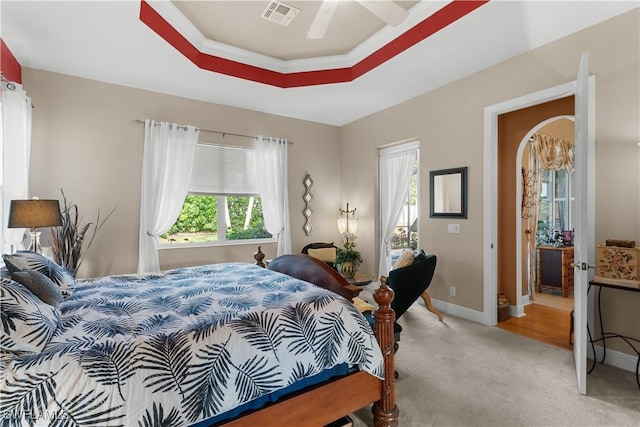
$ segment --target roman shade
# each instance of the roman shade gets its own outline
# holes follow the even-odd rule
[[[189,188],[189,193],[238,195],[250,195],[259,193],[256,169],[255,150],[235,147],[199,144],[197,146]]]

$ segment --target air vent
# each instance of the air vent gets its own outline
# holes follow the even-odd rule
[[[295,17],[298,14],[299,10],[292,7],[276,1],[271,1],[262,14],[262,18],[266,19],[284,26],[288,26]]]

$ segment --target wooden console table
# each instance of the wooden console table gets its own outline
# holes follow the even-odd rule
[[[636,352],[638,359],[636,365],[636,381],[640,389],[640,377],[639,373],[640,363],[640,339],[638,339],[612,332],[605,332],[602,315],[601,306],[601,296],[602,288],[610,288],[625,291],[640,292],[640,287],[629,286],[627,285],[601,282],[596,280],[589,281],[588,293],[593,285],[598,287],[597,302],[601,337],[597,339],[593,339],[589,326],[587,325],[588,338],[593,352],[593,364],[587,373],[592,372],[596,365],[597,359],[595,351],[595,343],[601,340],[603,349],[602,359],[599,363],[603,364],[606,356],[606,340],[612,338],[617,338],[621,339],[625,342]]]
[[[554,289],[561,290],[563,297],[567,298],[574,287],[574,274],[572,264],[574,260],[574,249],[571,245],[567,247],[537,246],[537,260],[538,268],[537,287],[539,292],[549,289]]]

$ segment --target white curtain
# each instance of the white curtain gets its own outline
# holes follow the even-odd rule
[[[2,249],[3,253],[7,253],[24,248],[22,241],[26,229],[7,229],[11,199],[28,199],[29,162],[30,158],[32,107],[31,100],[19,84],[8,82],[2,82],[1,102],[2,115],[0,136],[2,137],[2,149],[0,153],[0,183],[2,198],[2,202],[0,206],[2,223],[1,232]]]
[[[138,267],[138,273],[154,272],[160,270],[159,259],[157,249],[157,238],[170,229],[178,217],[186,196],[193,166],[195,151],[198,140],[199,130],[192,126],[183,126],[166,122],[156,122],[152,120],[145,120],[144,151],[142,173],[140,219]]]
[[[265,138],[258,136],[255,141],[256,155],[256,167],[259,191],[262,203],[264,220],[266,229],[277,239],[277,256],[291,253],[290,221],[289,216],[287,158],[287,139]]]
[[[387,275],[391,267],[390,262],[389,253],[390,241],[399,218],[405,197],[408,189],[410,185],[413,172],[413,167],[417,159],[417,149],[411,149],[404,151],[400,151],[382,152],[380,159],[380,206],[381,228],[381,240],[379,268],[378,276]]]

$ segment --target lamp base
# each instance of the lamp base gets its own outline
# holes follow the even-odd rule
[[[37,229],[33,228],[30,232],[30,245],[28,249],[29,250],[40,254],[42,253],[42,249],[40,243],[40,238],[41,232],[37,231]]]

